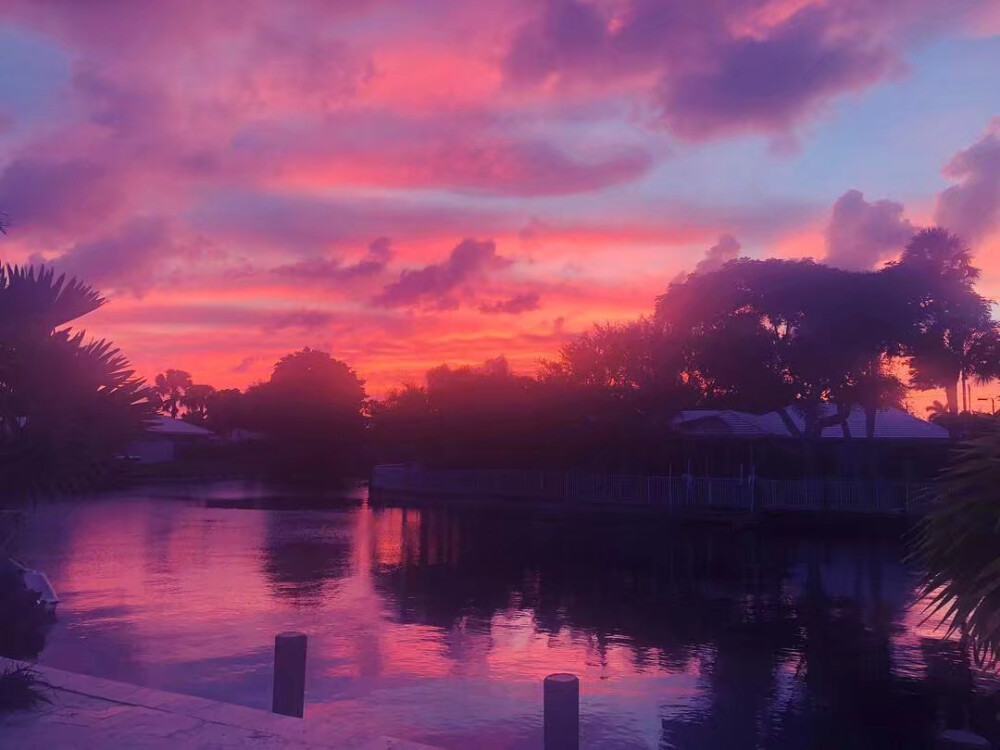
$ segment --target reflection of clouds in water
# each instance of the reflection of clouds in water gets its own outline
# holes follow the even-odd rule
[[[551,671],[573,671],[582,677],[583,734],[595,747],[655,747],[660,741],[686,746],[802,746],[823,722],[833,721],[858,732],[869,685],[885,688],[873,705],[918,729],[926,717],[904,713],[893,697],[899,682],[949,660],[913,618],[913,574],[901,564],[902,550],[894,541],[832,539],[664,525],[652,520],[617,522],[606,517],[547,519],[498,513],[416,509],[293,511],[218,508],[183,499],[153,501],[134,496],[36,513],[22,539],[30,562],[49,571],[66,607],[42,661],[57,666],[264,708],[268,699],[273,635],[289,628],[309,633],[307,712],[347,717],[356,725],[448,746],[533,747],[541,737],[540,680]],[[232,489],[211,493],[234,500]]]

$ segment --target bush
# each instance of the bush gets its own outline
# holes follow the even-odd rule
[[[48,685],[41,680],[37,672],[29,666],[22,666],[8,665],[0,669],[0,712],[7,712],[32,708],[40,703],[51,703],[41,690]]]
[[[54,617],[45,604],[40,601],[37,593],[28,589],[24,584],[19,570],[9,561],[0,559],[0,656],[22,660],[34,660],[44,647],[48,630],[53,621]]]

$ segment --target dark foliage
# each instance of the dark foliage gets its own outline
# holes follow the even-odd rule
[[[5,485],[9,492],[74,490],[89,486],[105,476],[113,458],[127,440],[139,434],[154,408],[150,392],[134,373],[124,355],[107,340],[86,340],[83,332],[61,327],[105,303],[96,291],[75,279],[57,278],[51,270],[8,266],[0,269],[0,464],[3,468]]]
[[[18,569],[6,560],[0,560],[0,656],[22,660],[35,659],[44,648],[46,636],[53,620],[52,615],[44,604],[40,602],[37,594],[25,587]]]
[[[40,703],[51,703],[42,690],[47,686],[40,678],[37,672],[29,666],[8,666],[0,668],[0,713],[34,708]]]

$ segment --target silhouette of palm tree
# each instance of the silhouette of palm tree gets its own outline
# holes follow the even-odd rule
[[[94,289],[76,279],[56,276],[51,268],[0,266],[0,457],[6,465],[5,485],[14,489],[84,483],[107,462],[128,438],[139,431],[152,411],[149,388],[135,375],[124,355],[107,340],[85,340],[85,333],[62,326],[102,306],[106,300]]]
[[[155,378],[154,390],[162,399],[160,408],[162,412],[169,414],[172,418],[176,418],[180,408],[184,403],[185,394],[193,385],[191,376],[188,372],[177,369],[169,369],[164,373],[158,374]]]

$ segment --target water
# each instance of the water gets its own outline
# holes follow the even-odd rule
[[[582,737],[585,748],[925,748],[937,713],[962,678],[960,647],[925,624],[913,596],[916,574],[903,563],[904,547],[891,533],[797,534],[667,525],[638,516],[567,518],[453,509],[371,509],[355,497],[334,510],[283,510],[248,507],[268,504],[243,487],[214,486],[183,490],[137,491],[39,507],[31,512],[16,542],[16,554],[47,572],[63,601],[40,662],[69,670],[267,709],[274,635],[286,629],[309,633],[307,715],[336,714],[373,731],[456,748],[538,748],[541,743],[541,679],[550,672],[571,671],[581,678]]]

